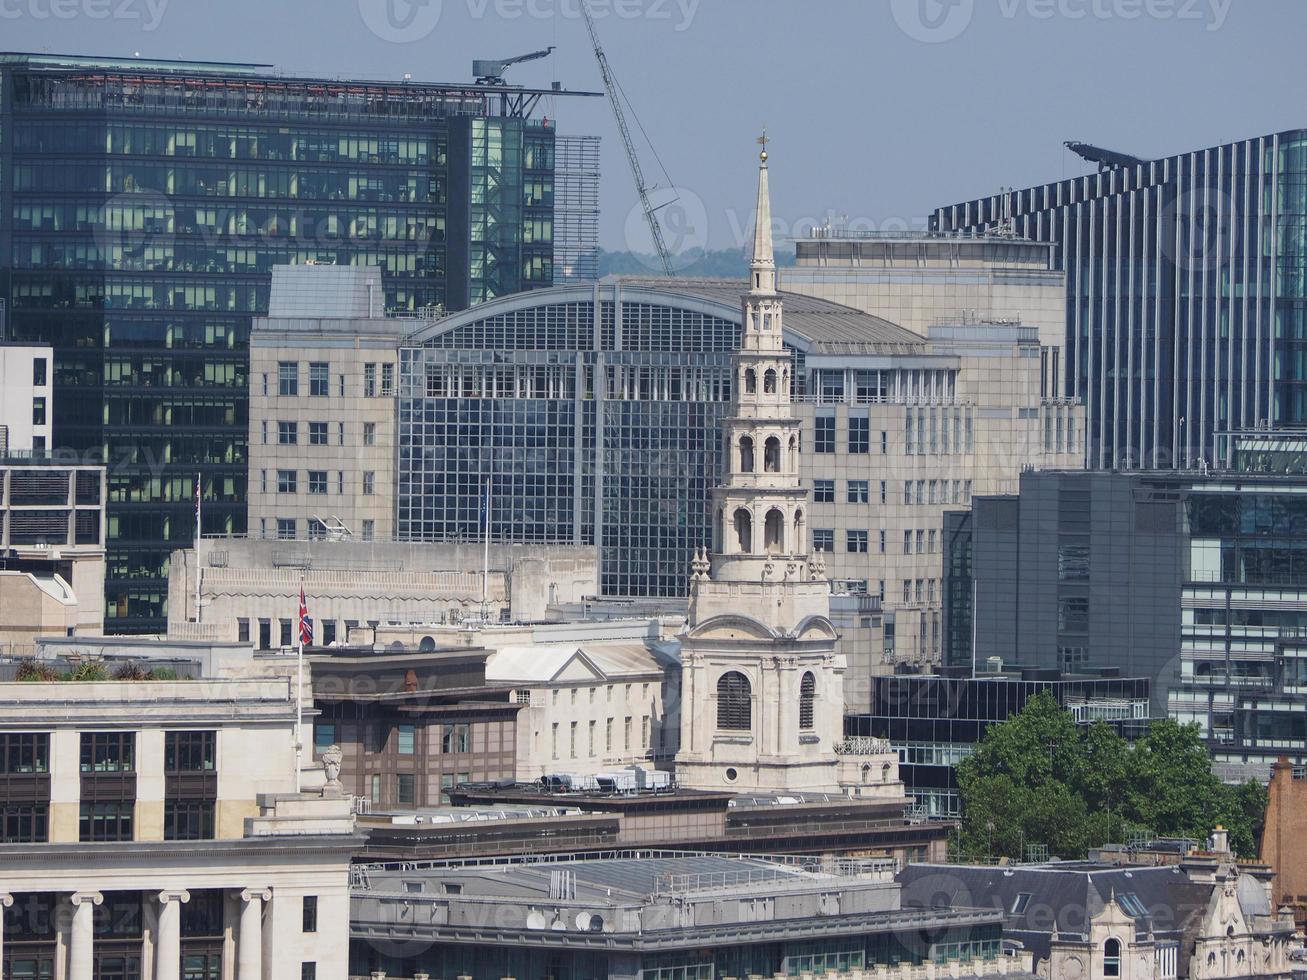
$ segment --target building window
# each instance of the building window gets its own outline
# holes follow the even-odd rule
[[[1088,597],[1076,597],[1060,597],[1058,601],[1058,630],[1062,633],[1088,633],[1089,603]]]
[[[834,538],[834,529],[813,529],[812,534],[814,550],[820,551],[828,553],[833,552]]]
[[[305,895],[302,900],[302,933],[316,933],[318,926],[318,897]]]
[[[577,738],[578,722],[573,721],[570,723],[569,738],[569,757],[573,759],[577,757]]]
[[[251,636],[250,620],[247,618],[238,618],[237,622],[238,626],[238,642],[245,643],[250,642]]]
[[[33,387],[44,387],[47,383],[47,359],[42,357],[33,358]]]
[[[396,802],[402,805],[415,805],[415,775],[411,773],[399,773],[397,777],[396,789],[397,787]]]
[[[298,423],[294,421],[288,421],[282,420],[278,422],[278,443],[281,445],[293,445],[297,444],[298,438]]]
[[[1119,977],[1121,969],[1121,945],[1120,940],[1113,937],[1106,940],[1104,944],[1104,958],[1103,973],[1104,977]]]
[[[80,740],[80,772],[85,773],[125,773],[134,771],[135,732],[82,732]]]
[[[905,530],[903,533],[903,554],[912,554],[913,532],[910,530]]]
[[[279,362],[278,369],[278,390],[280,396],[298,396],[298,362]]]
[[[28,803],[6,802],[0,805],[0,843],[43,843],[48,841],[48,803]]]
[[[46,401],[45,397],[33,397],[32,425],[42,426],[46,424],[47,411],[46,410]]]
[[[811,730],[814,726],[815,678],[812,672],[805,672],[802,678],[800,689],[799,726],[801,730]]]
[[[886,455],[888,450],[888,446],[887,431],[883,430],[880,433],[880,451],[881,455]]]
[[[455,754],[468,752],[470,740],[470,726],[464,723],[444,726],[442,737],[442,752]]]
[[[327,397],[329,393],[329,364],[325,362],[309,362],[309,395],[316,397]]]
[[[835,480],[814,480],[813,501],[819,503],[834,503],[835,499]]]
[[[187,773],[208,773],[216,771],[216,731],[173,731],[165,733],[165,771],[170,774]]]
[[[49,769],[49,741],[50,737],[48,733],[0,733],[0,773],[13,775],[17,774],[24,775],[47,773]]]
[[[869,481],[863,480],[849,480],[847,484],[847,502],[855,504],[869,504]]]
[[[164,840],[171,841],[213,840],[215,836],[215,803],[210,799],[166,799],[164,807]]]
[[[281,619],[279,624],[280,628],[280,646],[284,648],[292,646],[292,621],[289,619]]]
[[[362,491],[364,495],[373,495],[375,491],[375,472],[368,471],[363,473],[362,486]]]
[[[328,429],[328,423],[323,421],[308,423],[309,445],[327,445],[329,440]]]
[[[114,842],[131,841],[134,837],[134,801],[121,800],[108,802],[85,802],[80,805],[79,822],[79,842]]]
[[[386,363],[381,365],[381,397],[391,397],[394,393],[394,364]]]
[[[411,724],[399,724],[396,729],[396,750],[399,755],[415,755],[415,726]]]
[[[297,492],[297,470],[277,470],[277,492],[280,494],[293,494]]]
[[[717,682],[717,725],[720,730],[751,730],[751,686],[747,678],[739,671],[727,671]]]
[[[852,454],[866,454],[870,452],[870,436],[869,419],[865,417],[850,416],[848,420],[849,429],[848,434],[848,451]]]
[[[362,521],[362,537],[364,541],[370,541],[374,540],[375,526],[375,520],[371,519],[366,519]]]
[[[308,489],[309,494],[323,495],[327,494],[328,478],[326,471],[311,471],[307,471]]]
[[[314,752],[320,754],[330,748],[336,741],[337,732],[335,723],[318,722],[314,727]]]
[[[879,535],[879,553],[883,554],[886,553],[886,545],[887,533],[885,529],[880,529],[878,533]]]
[[[296,537],[296,520],[292,518],[278,518],[276,524],[278,540],[294,540]]]
[[[848,530],[846,533],[846,551],[850,553],[867,553],[869,549],[868,546],[868,532],[865,530]]]
[[[836,419],[832,416],[819,416],[815,419],[814,452],[826,454],[835,452],[836,434]]]
[[[553,722],[551,729],[551,757],[556,760],[559,758],[559,722]],[[556,690],[554,693],[557,694]]]
[[[376,397],[377,378],[376,363],[369,363],[364,365],[364,397]]]
[[[376,422],[365,422],[363,425],[363,443],[366,447],[375,445],[376,437]]]

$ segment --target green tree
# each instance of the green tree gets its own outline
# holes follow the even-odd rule
[[[964,812],[959,844],[964,855],[992,855],[1021,859],[1028,844],[1046,844],[1051,854],[1065,858],[1083,858],[1090,848],[1124,840],[1132,829],[1146,829],[1162,836],[1180,836],[1203,840],[1218,823],[1229,829],[1232,848],[1243,857],[1255,856],[1266,804],[1266,792],[1257,782],[1234,787],[1222,784],[1212,771],[1211,760],[1197,727],[1159,719],[1133,747],[1105,723],[1079,727],[1046,691],[1029,700],[1022,712],[988,728],[984,741],[956,769]]]

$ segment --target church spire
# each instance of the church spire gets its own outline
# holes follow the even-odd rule
[[[765,130],[757,141],[761,146],[753,248],[750,263],[751,291],[755,293],[775,293],[776,281],[769,186],[767,145],[770,141]]]

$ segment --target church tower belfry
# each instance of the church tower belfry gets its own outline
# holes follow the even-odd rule
[[[844,660],[834,652],[836,634],[829,618],[829,586],[821,553],[809,554],[808,497],[800,481],[801,426],[791,402],[792,359],[783,342],[783,299],[778,291],[772,239],[767,140],[763,135],[758,174],[757,209],[748,285],[742,296],[741,340],[733,359],[733,404],[722,433],[725,464],[722,481],[712,492],[714,533],[711,551],[696,551],[691,567],[688,628],[682,637],[682,730],[676,773],[681,786],[759,791],[839,791],[837,745],[842,738]]]

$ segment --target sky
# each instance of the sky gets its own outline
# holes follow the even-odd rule
[[[742,247],[748,240],[756,182],[757,135],[768,133],[774,220],[778,243],[828,219],[871,230],[921,227],[934,207],[1087,172],[1093,169],[1062,146],[1076,139],[1150,158],[1307,125],[1302,68],[1307,12],[1304,0],[589,0],[608,59],[632,107],[641,160],[672,249]],[[574,0],[0,0],[0,50],[270,63],[286,74],[466,82],[473,58],[502,58],[556,45],[552,57],[508,69],[510,82],[601,92],[601,76]],[[602,136],[601,243],[606,249],[648,249],[630,171],[606,100],[558,97],[540,107],[566,133]]]

